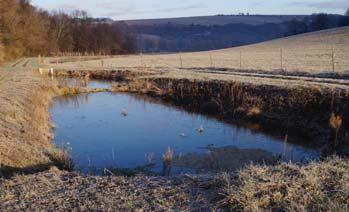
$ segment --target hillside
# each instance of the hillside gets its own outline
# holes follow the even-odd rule
[[[325,14],[315,14],[310,16],[298,15],[224,15],[162,19],[134,20],[117,22],[125,32],[134,35],[139,51],[144,53],[151,52],[184,52],[201,51],[226,48],[239,46],[262,42],[290,35],[332,28],[346,25],[347,18],[339,15]]]
[[[63,63],[58,67],[69,67],[73,66],[77,68],[99,69],[105,67],[132,68],[160,68],[207,69],[232,69],[251,70],[278,71],[282,70],[288,72],[307,72],[315,74],[332,72],[343,73],[349,71],[349,26],[333,29],[293,36],[257,44],[219,50],[176,54],[150,54],[123,56],[117,56],[107,59],[103,59],[103,63],[99,60],[88,60],[83,63],[77,62],[69,62]]]
[[[253,25],[238,23],[234,24],[218,25],[181,25],[169,23],[168,24],[154,25],[145,25],[123,26],[124,30],[128,33],[135,35],[137,46],[140,52],[183,52],[200,51],[225,48],[261,42],[281,37],[287,32],[287,27],[283,24],[268,23],[259,25]]]
[[[214,16],[209,16],[187,17],[173,18],[155,19],[131,20],[121,21],[130,26],[135,25],[152,25],[169,24],[167,23],[182,25],[201,25],[205,26],[216,25],[239,24],[257,25],[261,25],[267,23],[273,23],[275,24],[284,22],[289,21],[294,19],[298,20],[302,20],[306,15],[218,15]]]

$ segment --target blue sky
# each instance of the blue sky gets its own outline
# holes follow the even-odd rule
[[[77,9],[82,9],[87,11],[91,15],[95,17],[108,17],[118,20],[176,17],[205,15],[228,14],[236,14],[240,12],[255,14],[308,14],[322,12],[343,14],[349,6],[349,0],[174,0],[87,0],[32,0],[33,4],[42,8],[50,10],[64,10],[68,12]]]

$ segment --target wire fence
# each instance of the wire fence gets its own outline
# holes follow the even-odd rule
[[[114,56],[106,58],[104,57],[99,58],[95,56],[88,59],[83,57],[81,59],[66,59],[67,62],[79,62],[81,66],[92,67],[105,67],[109,68],[130,67],[155,68],[155,67],[180,68],[184,69],[189,68],[218,68],[249,70],[271,70],[294,71],[338,72],[344,72],[349,71],[349,50],[344,48],[321,48],[315,49],[303,48],[274,48],[276,49],[249,50],[250,49],[217,51],[189,53],[163,54],[150,54],[128,55]]]

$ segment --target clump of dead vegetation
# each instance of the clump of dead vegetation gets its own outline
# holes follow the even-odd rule
[[[174,153],[172,148],[168,147],[166,151],[163,155],[162,157],[163,165],[163,172],[162,170],[163,176],[169,176],[171,167],[171,163],[172,163],[174,157]]]
[[[335,138],[333,142],[333,147],[335,151],[337,149],[338,141],[338,135],[343,122],[342,117],[339,115],[334,114],[336,113],[331,113],[329,121],[329,124],[330,128],[331,128],[335,130]]]
[[[298,165],[287,163],[283,163],[276,166],[269,166],[263,165],[259,166],[253,165],[247,167],[239,172],[238,179],[234,182],[235,180],[228,177],[220,177],[220,192],[222,195],[222,200],[218,203],[222,207],[234,210],[257,211],[269,210],[274,211],[347,211],[349,208],[349,161],[335,157],[321,162],[313,162],[307,165]]]

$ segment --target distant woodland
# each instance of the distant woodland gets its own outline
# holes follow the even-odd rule
[[[319,14],[314,14],[310,16],[306,17],[302,20],[293,20],[285,23],[287,27],[287,31],[286,35],[292,35],[310,32],[328,29],[332,28],[345,26],[349,26],[349,8],[348,10],[344,16],[336,15],[332,15],[323,13]]]
[[[96,20],[88,16],[86,12],[82,11],[76,11],[71,14],[67,14],[62,12],[49,12],[36,8],[30,4],[29,0],[0,0],[0,60],[7,60],[16,58],[43,55],[55,55],[64,53],[75,54],[123,54],[130,53],[135,51],[134,41],[132,37],[122,32],[117,25],[104,23]]]
[[[183,25],[171,23],[166,24],[152,25],[134,25],[130,26],[126,25],[122,26],[125,32],[133,34],[136,39],[139,52],[181,52],[200,51],[225,48],[249,44],[265,41],[281,37],[283,37],[286,31],[285,26],[273,23],[260,25],[238,24],[214,25],[197,25],[193,24],[189,25]]]

